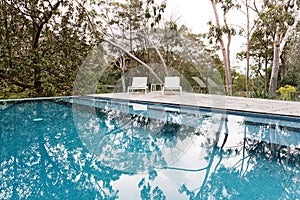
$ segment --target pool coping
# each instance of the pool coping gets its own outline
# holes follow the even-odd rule
[[[122,101],[139,102],[161,104],[169,104],[177,106],[186,106],[199,108],[208,109],[221,112],[239,112],[251,114],[263,114],[284,117],[300,118],[300,102],[277,100],[251,98],[231,96],[217,95],[208,94],[190,93],[176,94],[163,95],[159,92],[152,92],[147,94],[135,93],[115,93],[95,94],[91,94],[80,96],[67,96],[45,97],[32,98],[14,99],[0,99],[0,103],[9,103],[26,101],[35,100],[47,100],[60,99],[64,98],[69,99],[75,97],[83,97],[107,99],[124,100]],[[194,98],[195,102],[186,100],[186,99],[190,97]]]
[[[145,102],[163,104],[171,104],[179,106],[187,106],[198,107],[208,109],[224,111],[242,112],[258,114],[265,114],[277,116],[283,116],[287,117],[300,118],[300,102],[289,101],[275,100],[265,99],[251,98],[228,96],[221,95],[201,94],[187,93],[183,96],[178,94],[172,95],[162,95],[161,93],[150,93],[145,95],[138,93],[131,94],[125,93],[111,93],[107,94],[90,94],[86,96],[97,98],[106,98],[123,100],[128,101]],[[197,102],[180,101],[175,101],[182,97],[185,98],[189,97],[189,95],[193,95]],[[220,101],[216,103],[211,101],[213,100]],[[164,98],[168,96],[167,100]]]
[[[50,100],[57,99],[68,98],[77,97],[75,96],[54,96],[52,97],[39,97],[29,98],[25,98],[15,99],[17,98],[9,99],[0,99],[0,103],[13,102],[31,101],[42,100]]]

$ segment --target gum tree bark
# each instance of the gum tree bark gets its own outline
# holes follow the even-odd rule
[[[285,20],[284,25],[287,27],[285,32],[282,33],[282,29],[280,28],[279,24],[276,24],[276,29],[274,42],[274,46],[273,63],[272,69],[269,86],[269,96],[273,98],[276,94],[277,85],[278,79],[279,67],[280,61],[280,57],[287,42],[289,37],[292,33],[292,32],[296,27],[299,21],[299,14],[298,7],[296,1],[295,1],[293,5],[294,19],[294,23],[290,26]],[[282,2],[282,3],[283,8],[286,4],[286,1],[284,0]],[[284,8],[288,9],[288,6]],[[289,12],[286,9],[285,12]]]
[[[224,11],[224,23],[226,31],[227,37],[227,47],[222,37],[222,32],[221,35],[217,35],[217,39],[220,44],[222,53],[224,66],[225,70],[225,75],[226,91],[227,95],[232,95],[232,82],[231,78],[230,53],[231,33],[231,32],[228,27],[226,19],[226,14]],[[210,0],[214,12],[216,25],[215,25],[218,32],[221,31],[222,28],[220,24],[220,20],[218,12],[216,7],[217,1],[213,0]]]

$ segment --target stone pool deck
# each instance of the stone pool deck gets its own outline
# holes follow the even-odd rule
[[[300,117],[300,102],[262,99],[252,98],[239,97],[216,95],[207,94],[191,93],[181,93],[183,94],[175,93],[162,95],[161,92],[152,92],[147,94],[139,93],[119,93],[103,94],[99,94],[89,95],[94,97],[113,98],[125,100],[129,100],[146,102],[165,103],[180,105],[197,106],[206,108],[217,109],[221,109],[237,111],[256,112],[254,113],[270,114],[295,117]]]

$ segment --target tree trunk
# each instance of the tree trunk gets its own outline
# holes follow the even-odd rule
[[[125,92],[126,92],[126,87],[125,78],[125,74],[123,70],[122,69],[121,75],[122,87],[122,91]]]
[[[34,66],[34,88],[36,92],[38,97],[44,96],[43,95],[43,89],[41,79],[41,70],[38,66]]]
[[[265,72],[264,89],[266,93],[268,86],[268,62],[267,61],[268,57],[267,53],[265,53],[265,57],[264,58],[265,62],[264,63]]]
[[[277,28],[274,41],[274,45],[273,62],[272,71],[270,79],[269,88],[269,95],[270,97],[274,97],[276,94],[277,85],[278,77],[279,66],[280,54],[280,37],[279,28]]]
[[[287,54],[284,52],[283,52],[281,57],[282,65],[280,69],[280,80],[284,80],[286,76],[286,68],[287,58]]]
[[[273,65],[272,70],[269,87],[269,96],[273,98],[276,94],[277,85],[279,68],[279,64],[281,53],[282,53],[288,39],[292,32],[296,27],[299,21],[300,15],[299,17],[298,7],[296,2],[295,0],[293,7],[294,11],[296,15],[294,19],[294,23],[291,25],[286,24],[287,29],[283,35],[280,34],[280,29],[278,25],[277,27],[274,42],[274,50]],[[284,0],[282,4],[283,6],[285,5],[285,1]]]
[[[247,34],[246,32],[247,43],[246,60],[246,77],[245,84],[246,94],[248,97],[249,85],[249,79],[250,63],[250,54],[249,56],[250,48],[250,21],[249,16],[250,18],[249,13],[249,4],[248,0],[246,0],[246,8],[247,24]]]
[[[40,65],[37,64],[41,61],[40,60],[38,51],[39,45],[39,41],[41,37],[42,31],[44,27],[48,22],[51,18],[55,11],[57,10],[61,3],[59,0],[55,5],[53,5],[49,11],[43,13],[43,20],[39,21],[37,16],[38,16],[35,9],[34,8],[33,13],[34,15],[31,16],[32,20],[33,35],[32,36],[32,45],[33,59],[32,59],[34,71],[34,88],[37,92],[37,96],[43,96],[43,94],[44,94],[42,85],[41,76],[42,70]]]
[[[221,45],[222,48],[222,53],[224,61],[225,72],[226,94],[231,96],[232,94],[232,85],[231,76],[230,65],[227,55],[225,47],[223,47],[222,46],[224,46],[224,43],[222,39],[219,40],[219,41]]]
[[[226,90],[226,94],[231,96],[232,94],[232,82],[231,78],[230,61],[230,50],[231,34],[229,30],[227,36],[228,42],[227,47],[226,49],[224,41],[221,35],[219,38],[217,38],[220,44],[222,53],[224,66],[225,70],[225,76]],[[221,29],[219,17],[217,10],[215,1],[214,0],[210,0],[210,1],[212,5],[216,21],[216,27],[217,29]],[[224,14],[224,18],[225,26],[227,27],[226,21],[226,17]]]

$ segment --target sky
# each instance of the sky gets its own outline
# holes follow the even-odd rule
[[[213,19],[214,19],[212,7],[209,0],[167,0],[166,16],[170,16],[174,18],[178,18],[179,16],[179,22],[186,25],[195,33],[200,33],[207,32],[208,28],[207,22]]]

